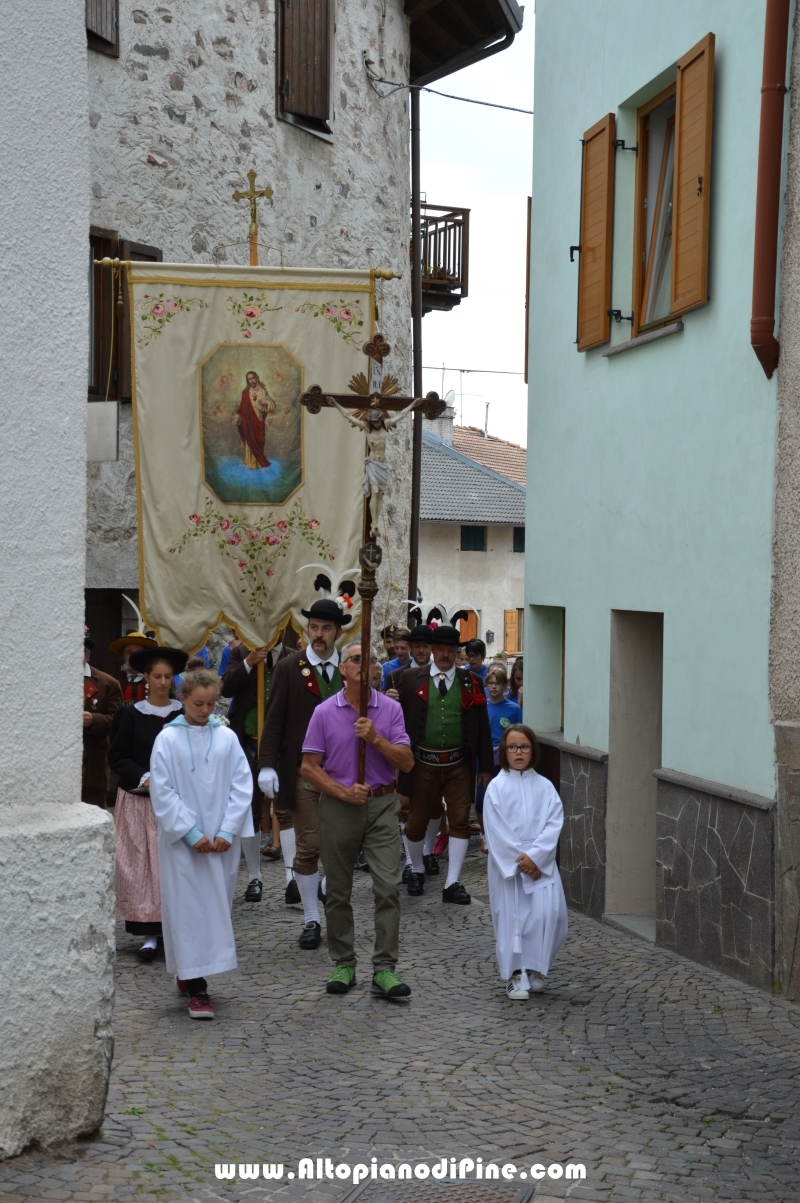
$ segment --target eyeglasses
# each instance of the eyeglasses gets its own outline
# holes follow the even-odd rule
[[[357,655],[346,657],[343,663],[349,662],[351,663],[360,665],[362,660],[361,654]],[[375,665],[378,663],[377,658],[373,656],[370,659],[370,664]]]
[[[509,753],[517,751],[527,753],[532,751],[532,747],[530,744],[516,745],[507,744],[506,749]]]

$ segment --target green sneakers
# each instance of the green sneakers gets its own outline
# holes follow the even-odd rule
[[[354,967],[346,965],[337,965],[331,974],[326,985],[326,992],[330,994],[346,994],[350,989],[356,985],[356,972]]]
[[[409,997],[411,993],[411,988],[390,970],[385,969],[375,972],[370,990],[373,996],[391,999],[403,999]]]

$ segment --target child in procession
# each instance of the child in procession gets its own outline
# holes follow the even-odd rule
[[[488,671],[485,683],[488,696],[487,709],[492,735],[495,766],[499,765],[499,747],[504,730],[510,726],[522,722],[522,710],[517,702],[507,699],[505,695],[508,683],[507,673],[501,665],[493,665]]]
[[[158,827],[163,935],[167,972],[176,974],[178,990],[189,997],[189,1015],[194,1019],[212,1019],[214,1014],[204,977],[237,968],[231,909],[241,850],[241,836],[253,836],[251,805],[253,784],[250,767],[236,735],[214,712],[219,678],[205,668],[185,673],[182,683],[183,713],[166,726],[154,743],[150,766],[150,796]]]
[[[491,914],[495,933],[497,963],[509,1000],[524,1000],[543,989],[551,964],[567,935],[567,913],[565,897],[556,861],[556,849],[563,823],[563,808],[558,793],[550,782],[536,772],[540,751],[534,732],[522,723],[505,728],[498,749],[500,771],[486,789],[483,818],[488,848],[488,875]]]

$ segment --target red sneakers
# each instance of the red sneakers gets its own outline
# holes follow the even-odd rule
[[[204,991],[192,997],[190,1000],[188,1009],[190,1017],[194,1019],[214,1019],[214,1013],[208,993]]]
[[[176,976],[176,986],[179,992],[184,995],[188,993],[188,987],[186,982]]]

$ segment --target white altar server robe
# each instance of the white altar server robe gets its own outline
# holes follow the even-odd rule
[[[547,779],[530,769],[522,773],[504,770],[490,782],[485,795],[483,817],[486,841],[489,849],[488,866],[490,905],[496,940],[496,953],[500,976],[507,981],[516,970],[532,970],[546,975],[567,934],[567,913],[565,897],[555,858],[558,840],[563,824],[563,807],[557,791]],[[536,881],[518,871],[517,857],[525,852],[541,871],[542,877]]]
[[[185,980],[217,974],[237,967],[231,908],[241,853],[240,837],[253,834],[251,807],[253,784],[250,766],[235,734],[214,715],[206,726],[190,725],[183,715],[164,728],[155,741],[150,763],[150,795],[158,826],[163,934],[167,971]],[[198,854],[182,840],[195,827],[213,841],[219,831],[233,836],[231,847],[224,853]]]

